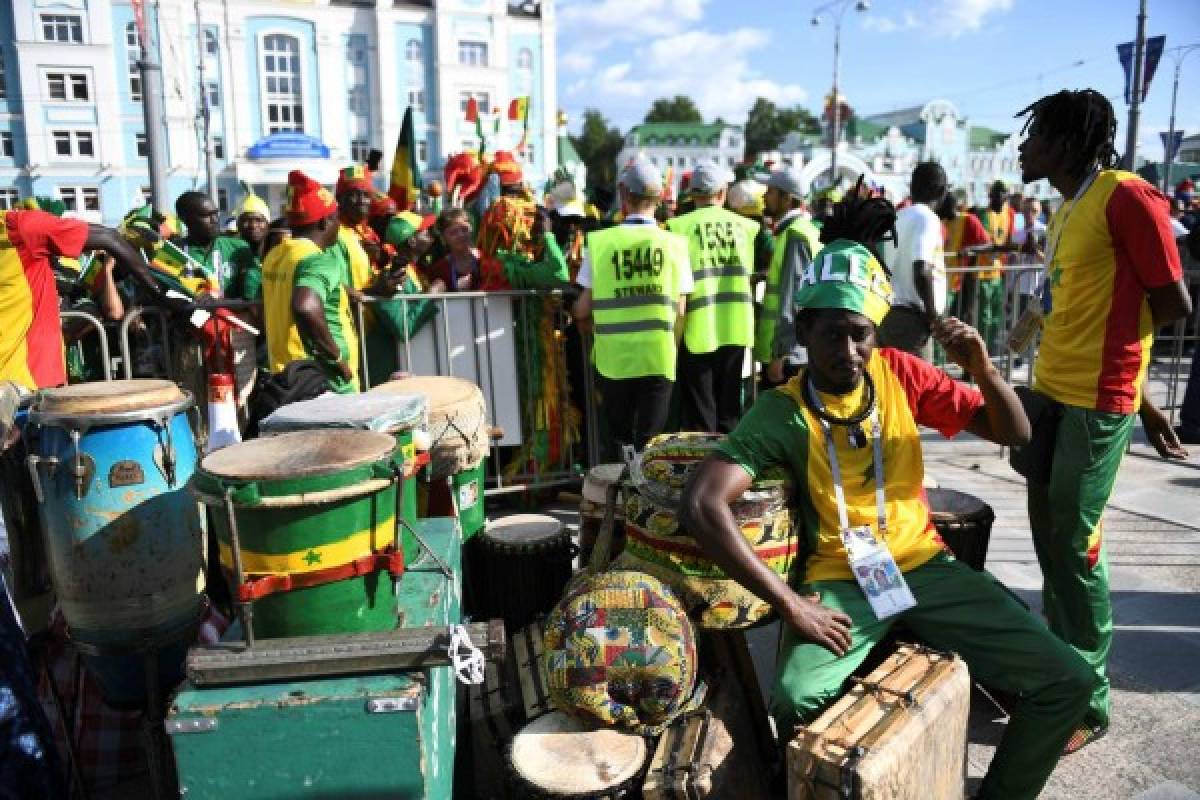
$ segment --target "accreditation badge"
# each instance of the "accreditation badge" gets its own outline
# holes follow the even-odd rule
[[[876,539],[868,525],[842,528],[841,533],[851,571],[879,621],[916,606],[916,601],[886,544]]]
[[[1044,319],[1040,306],[1036,303],[1031,303],[1014,325],[1009,334],[1007,345],[1008,349],[1015,355],[1021,355],[1032,345],[1034,338],[1043,327]]]

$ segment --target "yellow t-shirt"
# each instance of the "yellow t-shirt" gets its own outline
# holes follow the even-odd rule
[[[309,258],[321,255],[322,251],[314,242],[305,238],[289,238],[276,245],[267,255],[262,268],[262,297],[267,337],[269,370],[273,373],[281,371],[289,362],[308,357],[292,312],[292,298],[296,271],[301,262]]]

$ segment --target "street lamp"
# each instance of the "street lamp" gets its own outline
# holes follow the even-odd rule
[[[1182,64],[1186,57],[1193,52],[1200,50],[1200,43],[1177,47],[1165,51],[1172,56],[1175,64],[1170,116],[1169,131],[1165,149],[1164,170],[1162,185],[1162,191],[1169,196],[1169,188],[1171,168],[1174,160],[1174,142],[1177,94]]]
[[[830,185],[835,184],[837,177],[838,146],[840,142],[840,107],[838,89],[840,58],[840,37],[842,20],[846,11],[852,6],[858,12],[867,12],[870,8],[870,0],[830,0],[814,10],[810,23],[814,26],[819,26],[824,18],[832,19],[834,26],[834,50],[832,104],[833,108],[831,142],[831,170]]]

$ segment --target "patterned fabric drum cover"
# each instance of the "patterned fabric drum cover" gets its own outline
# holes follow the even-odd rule
[[[770,614],[770,606],[724,574],[686,530],[679,527],[676,514],[682,491],[693,469],[720,443],[722,436],[705,433],[680,433],[657,437],[648,443],[641,460],[642,483],[627,493],[625,508],[626,547],[614,563],[617,568],[641,570],[664,580],[676,590],[701,627],[721,629],[748,627]],[[799,540],[788,505],[789,485],[782,472],[759,479],[731,508],[743,534],[759,558],[785,579],[790,577],[799,550]]]
[[[698,660],[693,626],[675,593],[664,583],[644,573],[618,570],[577,577],[546,621],[544,645],[547,684],[551,701],[559,710],[646,735],[660,733],[677,715],[693,708]]]

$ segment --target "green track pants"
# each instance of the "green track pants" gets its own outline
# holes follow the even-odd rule
[[[1101,412],[1066,405],[1058,428],[1050,485],[1028,485],[1028,511],[1035,550],[1044,578],[1043,603],[1050,630],[1070,644],[1089,663],[1098,680],[1085,722],[1093,726],[1108,724],[1110,705],[1106,663],[1112,640],[1112,620],[1106,552],[1103,541],[1102,513],[1112,493],[1117,473],[1132,433],[1135,416]]]
[[[979,298],[979,320],[978,329],[990,353],[1000,353],[999,346],[1005,314],[1005,283],[1003,278],[980,279],[978,284]]]
[[[1036,797],[1054,768],[1065,743],[1082,718],[1096,679],[1086,663],[988,574],[976,572],[948,556],[939,556],[904,575],[918,604],[908,611],[883,621],[877,620],[859,586],[853,581],[817,581],[803,588],[820,594],[822,604],[845,613],[853,620],[851,649],[841,659],[819,645],[800,640],[788,630],[782,642],[772,707],[780,733],[789,737],[795,724],[811,721],[839,695],[845,681],[896,621],[902,621],[917,637],[935,648],[957,652],[967,664],[973,680],[1020,697],[977,797],[1013,800]]]

